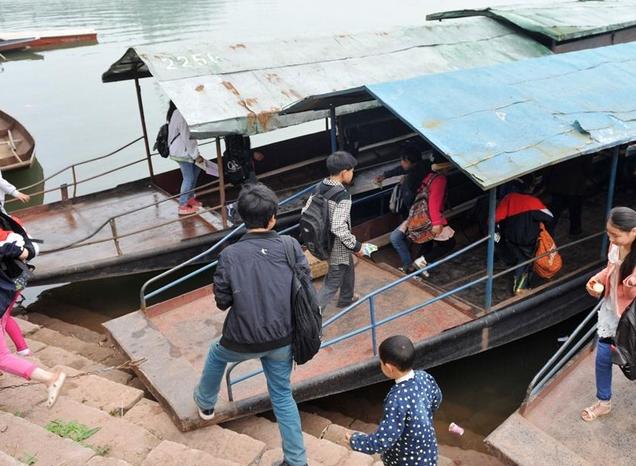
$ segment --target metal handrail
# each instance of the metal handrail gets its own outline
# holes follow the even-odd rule
[[[467,283],[440,294],[422,303],[411,307],[376,322],[374,300],[376,295],[436,267],[440,264],[456,257],[488,240],[489,235],[461,249],[419,270],[398,279],[364,296],[323,323],[324,328],[347,314],[354,308],[368,300],[370,305],[370,324],[364,326],[321,344],[322,349],[371,330],[372,336],[373,354],[377,356],[377,348],[376,329],[380,326],[399,318],[405,316],[436,302],[447,298],[487,280],[489,275],[484,275]],[[262,369],[256,370],[242,376],[233,381],[229,380],[231,373],[240,361],[229,366],[226,375],[226,384],[228,388],[228,397],[232,402],[233,398],[231,386],[248,379],[261,373]],[[493,280],[548,255],[552,254],[554,249],[543,254],[506,269],[494,275]],[[554,250],[560,251],[604,234],[606,232],[602,231],[558,247]]]
[[[118,148],[113,151],[106,154],[74,163],[65,167],[33,184],[18,188],[18,191],[24,191],[43,184],[47,181],[69,170],[71,170],[74,180],[73,186],[79,184],[76,180],[75,168],[85,164],[104,159],[112,156],[133,145],[143,139],[143,135]],[[52,188],[48,190],[44,190],[33,193],[29,193],[30,196],[42,194],[60,189],[58,188]],[[17,201],[17,199],[11,199],[6,201],[6,204]],[[110,170],[109,172],[89,178],[93,179],[98,176],[102,176],[111,172]],[[125,168],[129,165],[118,167],[118,169]],[[136,161],[132,163],[138,163],[146,158]],[[83,180],[82,183],[88,180]]]
[[[598,312],[604,301],[602,298],[590,312],[569,336],[559,349],[537,373],[528,386],[523,404],[526,404],[532,397],[538,393],[551,377],[563,367],[572,357],[590,338],[595,333],[597,326],[596,322],[582,337],[578,336]],[[568,351],[567,348],[574,343],[574,345]]]
[[[159,276],[154,277],[144,284],[140,292],[140,301],[142,310],[146,309],[146,300],[151,298],[197,275],[214,267],[218,264],[218,259],[208,264],[175,280],[164,286],[146,295],[145,290],[150,281],[157,281],[154,279],[159,279],[168,274],[170,270],[165,272]],[[352,202],[353,205],[380,197],[384,196],[391,191],[392,187],[388,189],[383,189],[373,194],[357,199]],[[212,251],[206,251],[190,259],[184,263],[178,265],[172,268],[176,270],[183,268],[182,266],[188,265]],[[287,234],[299,227],[299,224],[295,224],[279,232],[279,234]],[[222,243],[235,234],[236,229],[220,240]],[[309,188],[313,188],[315,185],[314,183],[304,190],[305,193]],[[282,202],[288,202],[292,199],[287,199]],[[217,243],[209,249],[214,249]],[[240,229],[243,225],[236,228]],[[279,205],[283,205],[281,202]]]
[[[209,268],[212,264],[205,266],[198,270],[167,284],[160,288],[146,295],[145,292],[147,287],[151,284],[175,272],[212,253],[233,236],[244,228],[245,224],[242,223],[209,248],[193,257],[154,277],[146,281],[142,286],[140,290],[140,309],[146,310],[146,300],[151,298],[176,285],[207,269],[205,267]],[[301,197],[311,191],[315,189],[316,184],[312,184],[280,202],[278,205],[282,206]],[[212,263],[216,265],[217,260]]]

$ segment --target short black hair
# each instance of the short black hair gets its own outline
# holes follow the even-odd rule
[[[354,168],[358,163],[356,159],[349,153],[345,151],[336,151],[327,157],[326,164],[328,171],[330,175],[337,175],[344,170],[349,170]]]
[[[255,183],[253,184],[246,184],[242,189],[239,194],[237,205],[238,212],[245,224],[247,229],[262,228],[266,228],[271,218],[277,214],[278,200],[276,194],[269,188],[265,185],[261,183]]]
[[[380,344],[379,351],[379,356],[382,362],[386,364],[389,363],[396,367],[401,371],[406,371],[412,369],[415,357],[415,351],[414,346],[410,339],[403,335],[395,335],[386,339]]]

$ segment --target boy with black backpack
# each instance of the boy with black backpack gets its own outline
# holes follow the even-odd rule
[[[351,231],[351,196],[345,186],[351,183],[357,161],[352,155],[344,151],[337,151],[330,155],[325,162],[330,176],[322,181],[308,201],[301,216],[301,240],[315,256],[321,259],[328,259],[329,265],[328,272],[318,296],[318,304],[323,310],[340,289],[340,293],[337,305],[344,308],[359,298],[354,295],[355,277],[352,254],[363,257],[363,246]]]
[[[214,297],[218,310],[228,310],[220,340],[212,343],[207,356],[200,381],[194,392],[194,400],[201,418],[206,421],[213,419],[221,383],[227,364],[252,359],[260,359],[267,382],[268,389],[281,436],[284,466],[306,466],[307,460],[299,412],[292,393],[290,378],[294,360],[298,360],[297,347],[297,325],[298,286],[311,283],[309,266],[298,242],[290,237],[279,236],[273,229],[276,223],[277,199],[274,192],[261,183],[245,185],[238,197],[238,211],[248,231],[240,240],[224,249],[220,254],[214,278]],[[311,298],[312,289],[304,296]]]

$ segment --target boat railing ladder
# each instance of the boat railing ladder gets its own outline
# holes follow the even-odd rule
[[[597,325],[596,321],[593,321],[604,301],[602,298],[575,329],[561,346],[539,371],[532,380],[528,386],[523,404],[525,406],[532,398],[538,394],[545,385],[559,370],[565,366],[580,349],[584,345],[589,341],[596,331]],[[591,320],[593,322],[590,326]]]
[[[376,320],[375,305],[376,296],[395,287],[463,254],[488,241],[488,235],[437,261],[429,264],[423,268],[402,277],[369,293],[323,322],[323,329],[349,314],[353,309],[366,302],[369,304],[369,324],[334,338],[321,344],[321,349],[331,346],[366,332],[371,332],[371,341],[373,356],[377,355],[377,327],[413,313],[439,301],[453,296],[488,280],[487,274],[467,282],[450,290],[439,294],[421,303],[395,313],[380,320]],[[506,269],[493,275],[493,280],[510,273],[556,251],[562,251],[605,234],[605,231],[601,231],[560,246],[555,249]],[[226,374],[226,383],[229,401],[233,401],[233,395],[232,386],[262,373],[262,369],[255,370],[231,380],[231,373],[241,362],[229,364]]]

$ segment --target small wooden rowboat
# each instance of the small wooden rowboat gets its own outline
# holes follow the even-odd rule
[[[6,51],[15,49],[28,48],[32,50],[47,49],[80,45],[93,44],[97,42],[97,33],[91,29],[67,29],[61,30],[50,30],[32,31],[6,32],[0,34],[0,47],[4,42],[7,46]]]
[[[12,117],[4,112],[0,111],[0,171],[7,171],[21,168],[30,167],[34,158],[35,148],[35,144],[34,140],[27,130],[16,120]]]

